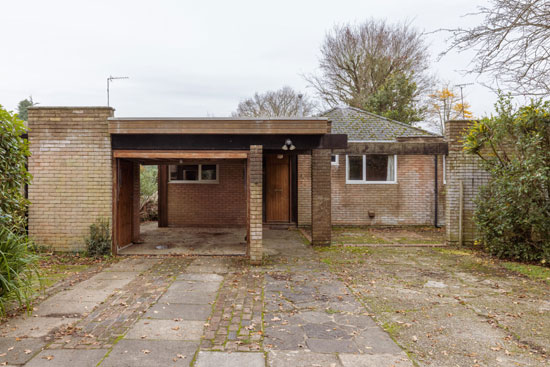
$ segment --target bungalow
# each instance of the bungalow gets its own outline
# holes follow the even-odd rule
[[[91,223],[101,216],[112,219],[113,254],[141,240],[139,216],[140,165],[156,165],[159,171],[159,229],[214,227],[241,228],[246,236],[246,253],[254,264],[262,260],[263,225],[288,225],[311,226],[313,244],[330,244],[332,224],[351,225],[414,225],[439,224],[438,213],[442,212],[443,158],[448,145],[439,136],[353,108],[336,108],[319,117],[262,119],[236,118],[114,118],[114,109],[107,107],[41,107],[31,107],[28,115],[30,152],[29,169],[34,178],[29,188],[29,235],[39,243],[63,251],[80,250]]]

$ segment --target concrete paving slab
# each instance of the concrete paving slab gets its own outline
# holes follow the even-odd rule
[[[379,328],[370,328],[363,331],[357,336],[355,340],[357,345],[362,353],[373,354],[393,354],[397,355],[403,352],[401,348],[391,339],[387,333]]]
[[[409,358],[403,353],[399,355],[385,354],[377,354],[373,355],[365,354],[339,354],[339,358],[343,366],[344,367],[413,367],[413,364]]]
[[[244,353],[240,352],[235,352],[231,353],[225,352],[214,352],[200,351],[194,367],[233,367],[237,366],[242,367],[265,367],[265,357],[263,353],[249,352]]]
[[[195,281],[208,282],[216,282],[221,283],[223,280],[225,278],[221,275],[216,274],[200,273],[185,273],[185,274],[178,275],[177,280]]]
[[[188,340],[192,341],[200,339],[202,335],[204,326],[204,321],[181,321],[167,320],[145,319],[141,319],[132,327],[126,335],[124,339],[157,340]]]
[[[114,279],[97,279],[95,276],[87,280],[77,284],[72,289],[58,293],[54,297],[61,300],[78,300],[92,302],[101,302],[117,289],[122,288],[134,278]]]
[[[358,353],[359,350],[353,341],[349,340],[320,339],[310,339],[305,342],[310,350],[317,353]]]
[[[111,271],[102,271],[93,277],[93,279],[100,280],[108,280],[127,279],[132,280],[141,273],[137,272],[133,272]]]
[[[4,324],[0,330],[0,335],[6,337],[21,337],[40,338],[45,336],[55,329],[56,329],[69,325],[78,321],[78,318],[47,317],[19,317],[9,321],[8,323]]]
[[[107,350],[101,349],[90,350],[62,349],[58,349],[54,350],[45,350],[40,353],[24,366],[29,367],[95,367],[107,352]]]
[[[208,282],[186,281],[174,281],[168,289],[172,292],[189,292],[193,291],[206,292],[217,292],[221,283],[215,282]]]
[[[204,305],[181,304],[177,303],[171,304],[157,303],[148,310],[144,316],[145,318],[160,319],[171,319],[180,318],[184,320],[188,320],[205,321],[210,315],[212,311],[212,306],[208,304]]]
[[[104,271],[123,272],[136,272],[140,273],[149,269],[161,260],[153,258],[135,257],[137,258],[130,258],[124,259],[112,265]]]
[[[286,367],[290,366],[295,367],[309,367],[313,366],[320,367],[340,367],[342,366],[336,354],[330,354],[314,353],[307,350],[296,351],[274,350],[269,351],[267,356],[268,366],[273,367]]]
[[[214,292],[193,291],[187,292],[180,292],[174,291],[169,288],[163,296],[159,299],[158,303],[170,303],[193,304],[210,304],[214,302],[216,297],[216,293]]]
[[[165,340],[161,341],[157,340],[125,340],[123,339],[115,345],[107,358],[101,363],[100,367],[140,367],[163,366],[189,366],[198,347],[198,342],[172,341]]]
[[[191,273],[207,273],[226,274],[228,271],[228,267],[224,265],[210,265],[192,264],[186,268],[186,272]]]
[[[17,340],[13,337],[7,338],[0,338],[0,365],[4,366],[4,364],[15,365],[23,364],[25,363],[41,351],[47,345],[42,339],[34,338],[28,338]]]
[[[33,311],[34,315],[40,316],[61,317],[79,317],[92,311],[99,303],[97,302],[69,301],[59,299],[54,296],[37,305]]]

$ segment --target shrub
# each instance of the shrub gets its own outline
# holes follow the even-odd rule
[[[23,194],[22,188],[30,181],[30,176],[26,167],[27,158],[29,154],[27,141],[20,137],[26,130],[23,120],[18,119],[16,115],[6,110],[0,104],[0,213],[0,228],[6,228],[12,232],[16,232],[22,234],[25,232],[25,214],[27,202]]]
[[[140,219],[143,221],[158,220],[158,171],[157,166],[141,166],[140,171]]]
[[[39,273],[35,264],[38,258],[30,249],[27,237],[21,234],[12,232],[6,228],[0,227],[0,314],[4,315],[6,310],[6,305],[13,301],[17,301],[20,306],[25,306],[28,310],[33,292],[33,280],[39,277]]]
[[[108,255],[111,253],[111,234],[109,220],[105,218],[98,218],[95,223],[90,226],[90,235],[86,239],[86,251],[88,256],[94,257],[98,257]]]
[[[477,155],[481,158],[483,167],[490,173],[490,182],[482,188],[476,201],[476,208],[474,216],[481,242],[488,252],[501,258],[530,261],[550,262],[550,103],[534,102],[515,111],[512,107],[510,98],[501,97],[497,107],[498,115],[475,122],[464,140],[464,148],[466,152]]]

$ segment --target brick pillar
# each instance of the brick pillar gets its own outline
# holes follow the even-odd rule
[[[312,245],[331,245],[331,152],[329,149],[313,149],[311,159],[311,211]]]
[[[446,202],[445,206],[446,240],[448,244],[455,245],[459,244],[460,230],[459,222],[460,208],[460,188],[461,182],[463,187],[462,234],[462,240],[464,245],[470,245],[476,240],[476,228],[473,219],[473,214],[475,209],[475,205],[474,201],[478,193],[481,186],[488,182],[489,178],[489,174],[480,167],[480,158],[474,155],[464,153],[461,140],[467,132],[471,122],[467,120],[461,120],[457,121],[447,121],[445,129],[449,148],[449,152],[446,161]]]
[[[247,251],[251,264],[261,264],[263,255],[262,240],[263,232],[262,193],[262,179],[263,175],[262,158],[262,145],[252,145],[249,152],[247,175],[248,182],[247,186],[248,190],[248,227],[247,232],[248,246]]]
[[[57,251],[76,251],[85,249],[84,239],[89,233],[89,226],[100,217],[112,219],[112,196],[113,180],[111,142],[108,126],[108,118],[112,116],[114,111],[111,107],[49,107],[40,106],[29,108],[28,115],[30,156],[29,161],[29,172],[34,176],[29,188],[29,235],[39,245],[50,246]]]

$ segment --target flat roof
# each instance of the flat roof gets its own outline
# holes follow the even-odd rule
[[[114,134],[296,134],[321,135],[329,133],[329,119],[325,117],[282,118],[263,118],[203,117],[196,118],[190,117],[164,117],[128,118],[113,117],[108,119],[109,123],[109,133]]]

